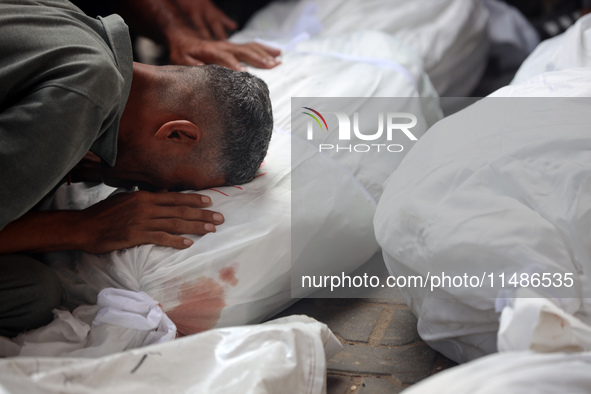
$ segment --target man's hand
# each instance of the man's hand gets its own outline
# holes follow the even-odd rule
[[[200,38],[208,40],[214,38],[221,40],[225,40],[228,38],[227,31],[232,31],[236,30],[238,26],[236,22],[231,19],[225,14],[209,0],[173,0],[186,16],[197,32]]]
[[[203,235],[215,231],[215,225],[222,224],[225,218],[219,213],[201,209],[210,205],[211,201],[207,196],[169,192],[155,193],[140,191],[139,192],[118,194],[80,212],[83,219],[87,224],[86,239],[83,244],[83,250],[92,253],[102,253],[144,244],[153,244],[183,249],[193,245],[192,241],[177,234],[190,234]]]
[[[223,224],[224,218],[220,213],[202,209],[210,205],[211,201],[207,196],[169,192],[155,193],[141,191],[137,192],[117,194],[82,211],[64,211],[30,212],[9,224],[0,231],[0,253],[39,252],[70,250],[81,250],[91,253],[102,253],[145,244],[153,244],[183,249],[193,245],[192,241],[177,234],[191,234],[202,235],[216,231],[215,225]]]
[[[257,43],[236,44],[225,41],[220,41],[202,40],[191,34],[184,34],[176,37],[176,39],[169,42],[170,54],[170,61],[174,64],[192,65],[215,64],[239,71],[247,71],[241,62],[247,63],[255,67],[269,69],[275,67],[281,63],[274,58],[280,55],[280,51]]]

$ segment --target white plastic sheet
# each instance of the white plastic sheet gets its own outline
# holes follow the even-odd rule
[[[325,392],[325,380],[326,360],[341,349],[341,345],[324,324],[303,316],[294,316],[259,325],[214,330],[168,342],[93,359],[28,357],[0,359],[0,393],[70,393],[93,392],[115,393],[180,392],[209,393],[282,393],[287,392],[317,394]]]
[[[280,42],[286,44],[295,38],[309,37],[318,38],[329,38],[340,37],[355,31],[377,31],[386,33],[418,54],[424,67],[440,95],[445,96],[461,96],[468,95],[476,85],[485,68],[488,55],[488,38],[487,31],[488,11],[482,1],[448,0],[371,0],[367,1],[347,0],[305,0],[274,2],[255,15],[244,30],[230,39],[236,42],[245,42],[260,39]],[[382,46],[383,50],[388,50],[386,46]]]

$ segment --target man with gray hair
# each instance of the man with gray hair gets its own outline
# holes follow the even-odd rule
[[[149,243],[176,248],[188,248],[193,241],[178,234],[204,234],[212,232],[224,221],[222,214],[204,209],[212,202],[206,195],[177,193],[183,189],[198,190],[221,185],[245,183],[252,180],[266,153],[272,131],[272,116],[268,90],[264,82],[248,73],[229,70],[218,66],[150,66],[132,62],[131,46],[126,25],[118,15],[95,19],[88,17],[66,0],[19,0],[0,3],[0,163],[2,170],[0,174],[0,335],[9,336],[46,324],[52,319],[52,309],[60,305],[61,287],[54,273],[27,253],[67,250],[81,250],[91,253],[102,253]],[[118,194],[84,210],[36,212],[34,206],[68,178],[70,174],[79,181],[99,179],[112,186],[138,186],[142,191]],[[96,166],[76,164],[92,156]]]

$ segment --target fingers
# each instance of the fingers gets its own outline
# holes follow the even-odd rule
[[[276,48],[274,48],[261,44],[256,43],[255,45],[256,45],[263,49],[270,55],[274,57],[276,57],[280,55],[281,54],[281,50]]]
[[[150,227],[148,230],[152,231],[165,232],[169,234],[178,235],[184,234],[203,235],[210,233],[216,232],[216,228],[214,224],[200,221],[189,221],[176,218],[169,218],[165,219],[155,219],[150,222]]]
[[[204,208],[211,205],[211,198],[204,195],[193,193],[166,192],[158,193],[144,192],[140,191],[138,193],[138,198],[146,200],[158,206],[177,206],[175,207],[183,206],[197,208]]]
[[[170,59],[172,63],[190,65],[215,64],[229,68],[238,71],[248,71],[242,62],[250,64],[255,67],[269,69],[277,66],[281,62],[273,57],[282,53],[278,50],[261,45],[257,43],[240,44],[236,44],[225,41],[210,41],[198,39],[194,38],[184,40],[179,47],[171,51]]]
[[[191,246],[194,242],[190,239],[160,231],[161,232],[153,232],[148,234],[146,238],[148,244],[154,244],[159,246],[170,247],[178,249],[185,249]]]
[[[173,247],[182,249],[191,246],[194,242],[178,234],[203,235],[216,232],[216,227],[224,222],[224,216],[220,213],[203,208],[211,205],[211,198],[205,195],[160,191],[156,193],[143,191],[128,193],[119,193],[79,212],[78,219],[84,223],[83,242],[82,249],[90,253],[102,253],[145,244],[154,244]]]
[[[236,55],[238,59],[259,68],[264,68],[269,69],[275,67],[281,63],[271,55],[268,53],[268,48],[256,43],[250,43],[248,44],[244,44],[236,47]],[[277,51],[273,52],[277,54]]]
[[[158,208],[154,218],[149,221],[148,226],[152,231],[148,231],[146,241],[148,243],[179,249],[185,249],[191,246],[194,242],[187,238],[177,235],[182,234],[204,235],[216,232],[216,225],[222,224],[225,220],[222,214],[214,211],[192,208],[185,206],[164,206]]]
[[[188,194],[172,192],[166,193],[148,193],[144,195],[140,195],[140,198],[146,199],[153,205],[143,212],[150,217],[146,225],[147,230],[153,230],[162,231],[174,234],[191,234],[202,235],[216,231],[215,226],[223,223],[225,219],[221,213],[209,210],[203,209],[211,204],[211,199],[207,196],[196,194]]]
[[[154,219],[177,218],[188,221],[199,221],[211,223],[217,225],[222,224],[225,220],[224,216],[221,213],[213,211],[195,208],[191,208],[186,206],[172,206],[170,207],[156,207],[154,214]]]
[[[215,64],[229,68],[238,71],[247,71],[237,58],[233,56],[232,52],[226,49],[228,45],[234,45],[229,43],[221,41],[207,41],[199,39],[192,39],[189,44],[185,43],[173,51],[171,49],[170,60],[171,64],[177,64],[194,66],[198,66],[206,64]]]
[[[236,71],[243,71],[243,72],[247,71],[246,67],[241,63],[239,59],[234,56],[231,52],[223,51],[220,50],[215,56],[216,60],[213,61],[213,63],[232,69]]]

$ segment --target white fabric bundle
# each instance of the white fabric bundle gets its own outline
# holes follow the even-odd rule
[[[498,275],[504,272],[508,281],[513,273],[571,273],[576,285],[555,297],[573,297],[574,301],[563,300],[565,310],[589,324],[588,304],[584,298],[591,290],[588,273],[591,268],[591,246],[589,214],[591,207],[591,175],[589,171],[591,160],[591,143],[588,125],[589,101],[583,98],[591,96],[591,69],[571,69],[545,74],[542,81],[535,79],[526,84],[509,87],[438,123],[419,141],[387,183],[374,220],[377,238],[390,272],[396,275],[417,274],[425,276],[430,272],[444,272],[450,275]],[[484,288],[459,287],[442,289],[401,288],[418,319],[418,332],[430,345],[456,361],[463,362],[495,351],[499,315],[495,309],[496,298],[513,298],[512,292],[488,291]],[[529,98],[503,98],[508,95]],[[541,296],[554,297],[546,292]]]
[[[97,358],[72,358],[23,357],[0,359],[0,393],[69,393],[92,392],[126,393],[167,392],[234,393],[277,393],[289,388],[289,392],[316,394],[325,393],[325,380],[326,360],[342,349],[339,342],[324,324],[303,316],[293,316],[260,325],[218,329],[168,342]]]

